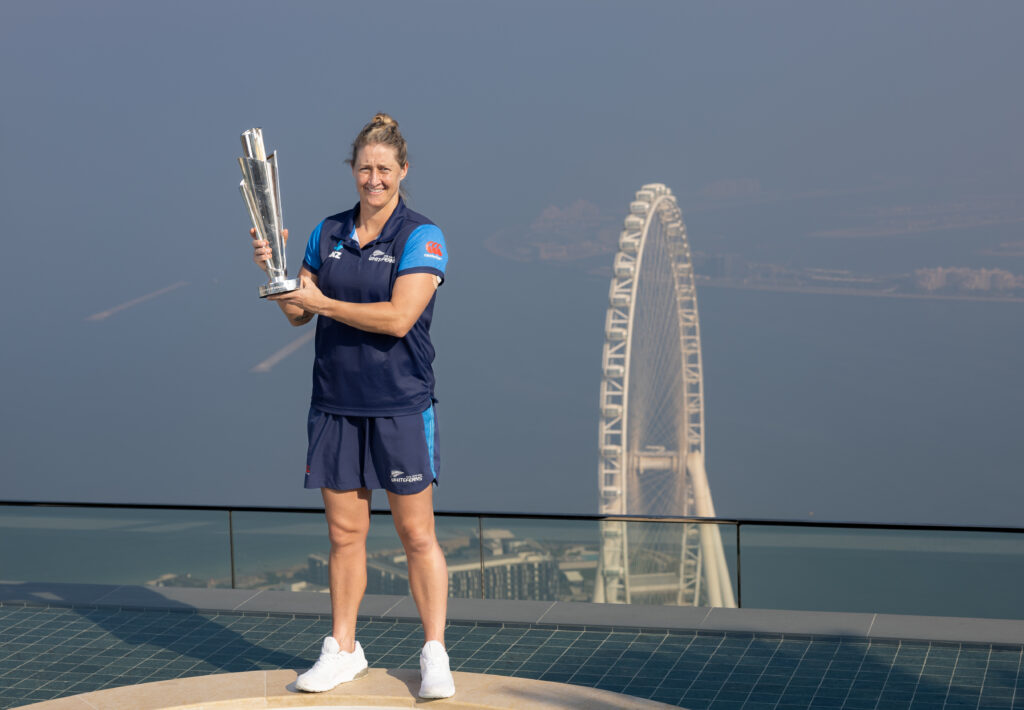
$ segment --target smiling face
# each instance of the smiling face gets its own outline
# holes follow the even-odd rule
[[[353,164],[352,169],[361,205],[374,211],[397,205],[400,183],[407,173],[409,164],[399,165],[394,148],[382,143],[367,144],[360,149]]]

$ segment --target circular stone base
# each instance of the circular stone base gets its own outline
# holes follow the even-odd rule
[[[418,670],[371,669],[365,677],[342,685],[327,693],[311,694],[295,690],[296,671],[287,670],[232,673],[177,679],[104,690],[23,706],[23,710],[193,710],[203,708],[222,710],[241,710],[285,708],[376,710],[405,710],[425,703],[455,710],[520,710],[524,708],[547,710],[582,708],[589,710],[651,710],[675,708],[665,704],[587,687],[495,675],[455,672],[456,695],[450,699],[423,701],[416,696],[420,680]]]

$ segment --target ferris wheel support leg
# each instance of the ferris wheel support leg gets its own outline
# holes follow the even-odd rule
[[[605,603],[606,599],[605,591],[604,564],[599,561],[596,572],[593,597],[593,603]]]
[[[703,524],[701,530],[701,544],[704,551],[704,569],[709,579],[709,597],[713,606],[736,607],[735,599],[730,578],[725,560],[720,531],[717,525]],[[697,514],[702,517],[715,517],[715,512],[707,480],[707,476],[702,452],[691,452],[687,457],[687,468],[694,486]],[[712,587],[710,583],[713,578],[716,592],[712,595]]]
[[[716,526],[713,532],[714,538],[714,545],[716,549],[715,562],[718,569],[719,578],[725,582],[722,585],[722,601],[721,606],[735,608],[736,602],[729,572],[726,563],[720,529]]]
[[[700,534],[704,574],[707,586],[708,604],[713,607],[723,607],[722,598],[723,598],[721,581],[715,553],[716,551],[712,537],[717,533],[717,528],[710,524],[706,523],[701,526]]]

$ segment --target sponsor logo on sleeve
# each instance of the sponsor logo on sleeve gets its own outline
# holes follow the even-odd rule
[[[426,243],[424,256],[427,257],[442,260],[443,254],[440,243],[431,241]]]

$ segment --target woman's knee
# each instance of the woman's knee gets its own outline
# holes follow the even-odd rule
[[[438,545],[432,520],[429,524],[395,525],[407,556],[427,553],[433,551]]]
[[[424,553],[429,553],[438,548],[435,530],[432,502],[432,490],[428,487],[425,491],[407,496],[400,495],[389,492],[389,497],[394,525],[407,555],[414,556]]]
[[[369,526],[369,521],[336,520],[328,522],[329,539],[332,547],[343,547],[351,545],[364,545],[368,534]]]

